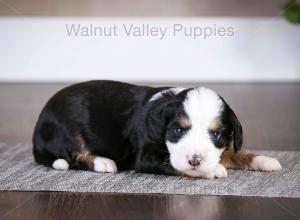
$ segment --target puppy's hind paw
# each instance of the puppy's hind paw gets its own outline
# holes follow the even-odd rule
[[[69,165],[67,161],[63,159],[57,159],[53,162],[52,167],[57,170],[64,171],[69,169]]]
[[[113,173],[117,172],[117,168],[116,163],[112,160],[107,158],[101,157],[96,157],[94,160],[94,171],[99,172],[104,172]]]
[[[255,156],[253,159],[253,160],[250,165],[250,166],[253,170],[266,171],[268,172],[281,170],[282,168],[278,160],[275,159],[270,157],[264,156]]]

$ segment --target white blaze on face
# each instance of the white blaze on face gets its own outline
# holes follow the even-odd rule
[[[215,92],[209,89],[201,87],[189,91],[183,103],[184,109],[190,121],[191,127],[185,135],[176,143],[167,142],[167,146],[170,153],[170,162],[174,168],[191,176],[200,176],[206,173],[213,172],[219,162],[221,153],[224,150],[216,148],[211,139],[208,132],[210,126],[217,117],[220,116],[223,106],[223,102]],[[190,160],[194,154],[200,155],[202,158],[200,165],[194,169],[189,165],[188,160]]]

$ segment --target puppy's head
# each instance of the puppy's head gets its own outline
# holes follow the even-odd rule
[[[161,124],[160,127],[164,129],[160,134],[168,150],[170,157],[170,162],[173,168],[182,173],[192,176],[200,176],[206,173],[213,172],[220,160],[220,157],[224,149],[233,146],[235,151],[238,151],[242,145],[243,137],[241,124],[232,110],[224,100],[224,99],[210,89],[199,87],[201,88],[190,89],[173,96],[165,97],[165,101],[160,104],[161,110],[158,119]]]

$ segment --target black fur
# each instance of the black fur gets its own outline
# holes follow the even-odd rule
[[[223,102],[224,104],[224,108],[222,114],[222,123],[224,126],[225,135],[222,136],[228,138],[223,138],[225,146],[229,146],[228,145],[232,140],[233,144],[233,147],[235,152],[239,151],[242,147],[243,143],[243,131],[242,126],[240,122],[234,112],[231,108],[221,96],[219,96]]]
[[[63,89],[52,97],[41,112],[33,134],[33,151],[36,162],[50,167],[56,159],[61,158],[67,160],[71,168],[78,169],[89,169],[85,164],[81,164],[76,161],[76,155],[82,151],[82,144],[76,137],[80,136],[84,142],[84,147],[93,155],[109,158],[115,161],[119,170],[125,170],[132,169],[141,172],[175,175],[176,171],[170,166],[169,155],[165,142],[172,138],[176,141],[172,136],[178,117],[184,113],[182,103],[188,90],[184,91],[177,95],[165,94],[162,98],[149,102],[150,98],[156,93],[167,88],[154,88],[111,81],[90,81],[73,85]],[[224,123],[227,127],[226,133],[222,134],[225,143],[216,145],[225,145],[232,141],[233,136],[235,150],[239,150],[242,143],[242,129],[240,124],[230,107],[226,104]]]

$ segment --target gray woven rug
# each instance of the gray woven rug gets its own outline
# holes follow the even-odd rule
[[[259,151],[258,153],[277,158],[281,163],[283,167],[282,171],[270,173],[247,171],[238,171],[230,170],[228,178],[209,180],[205,179],[145,174],[139,174],[132,172],[124,172],[116,174],[100,173],[85,171],[57,171],[50,168],[38,165],[33,161],[32,152],[32,146],[28,144],[8,145],[0,143],[0,190],[11,191],[56,191],[79,192],[106,192],[129,193],[140,193],[144,194],[151,193],[178,194],[224,195],[251,196],[278,197],[296,197],[300,198],[300,151]]]

